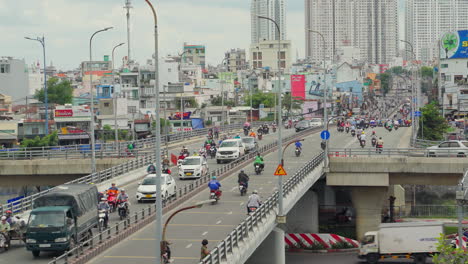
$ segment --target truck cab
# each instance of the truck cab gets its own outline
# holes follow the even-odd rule
[[[73,220],[74,216],[70,206],[50,206],[48,207],[42,207],[32,210],[29,217],[28,226],[26,233],[26,246],[28,250],[32,251],[34,255],[39,253],[41,251],[65,251],[74,247],[75,243],[74,232],[75,225]]]
[[[379,253],[379,247],[378,232],[374,231],[369,231],[371,232],[366,232],[360,244],[359,251],[359,258],[364,259],[366,259],[369,253],[370,254],[375,253]]]

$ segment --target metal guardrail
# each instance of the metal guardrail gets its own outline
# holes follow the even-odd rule
[[[467,157],[468,151],[464,150],[433,150],[414,148],[385,148],[381,149],[371,148],[351,148],[345,149],[331,148],[328,153],[329,157],[350,157],[348,158],[366,156],[368,157],[373,156],[395,156],[418,157]]]
[[[451,218],[455,219],[458,217],[457,212],[457,205],[417,205],[413,206],[395,206],[395,215],[404,218],[413,218],[411,217],[418,218],[430,217],[443,218]],[[464,211],[468,210],[468,206],[464,205]]]
[[[437,145],[438,145],[443,141],[434,141],[419,139],[415,139],[417,140],[412,140],[411,145],[412,146],[416,148],[425,148]]]
[[[86,250],[92,249],[97,246],[102,245],[104,241],[116,236],[130,229],[134,232],[133,227],[137,225],[143,226],[153,220],[155,209],[155,205],[153,204],[133,214],[126,219],[117,223],[109,229],[103,231],[89,239],[78,242],[78,246],[49,262],[49,264],[68,264],[71,258],[77,259],[84,255]],[[163,202],[163,209],[185,198],[195,190],[201,186],[206,184],[210,180],[212,176],[218,176],[236,168],[243,163],[253,159],[257,153],[250,153],[213,171],[189,184],[177,189],[175,196],[171,197]],[[310,171],[320,163],[324,156],[322,153],[306,164],[298,173],[287,181],[284,186],[284,191],[285,195],[289,194],[291,190],[301,179],[307,175],[306,170]],[[249,218],[250,223],[258,224],[259,212],[263,212],[261,215],[265,216],[267,204],[271,202],[271,206],[276,206],[277,199],[274,202],[271,197]],[[311,128],[289,136],[284,139],[284,144],[293,139],[302,137],[311,132],[321,130],[318,128]],[[264,153],[273,149],[279,145],[276,141],[260,147],[259,152]],[[272,196],[278,195],[277,192]]]
[[[53,159],[58,158],[62,159],[77,158],[85,158],[90,156],[91,152],[91,147],[88,143],[81,145],[55,146],[46,147],[18,148],[0,149],[0,160],[20,160],[43,159]],[[96,143],[95,148],[96,154],[97,152],[96,158],[101,158],[107,155],[99,155],[99,153],[114,152],[118,151],[123,155],[116,155],[119,156],[124,156],[127,147],[129,143],[133,143],[135,149],[144,148],[149,148],[154,147],[156,137],[149,138],[132,141],[104,143]],[[167,139],[167,143],[180,142],[189,138],[203,136],[207,135],[209,128],[203,128],[190,131],[182,132],[161,136],[161,143],[165,144]],[[233,130],[241,129],[244,124],[238,123],[234,124],[226,125],[221,126],[219,130],[220,134],[227,133],[233,133]],[[253,125],[258,126],[266,122],[254,122]]]
[[[199,264],[217,264],[221,263],[223,259],[226,259],[228,254],[233,252],[234,247],[238,246],[240,242],[247,238],[255,226],[262,224],[262,219],[276,213],[276,209],[278,204],[279,193],[276,191],[251,215],[249,216],[240,224],[222,241],[212,250],[210,254],[203,259]],[[284,196],[289,195],[295,186],[299,183],[324,160],[324,152],[322,152],[307,163],[289,179],[284,183]]]

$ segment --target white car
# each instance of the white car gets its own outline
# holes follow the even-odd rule
[[[222,142],[218,149],[216,153],[216,160],[218,164],[222,161],[230,161],[235,160],[244,155],[245,153],[245,148],[241,140],[242,139],[227,139]]]
[[[207,162],[205,158],[201,156],[189,156],[184,159],[181,164],[178,168],[178,173],[179,179],[198,178],[199,178],[207,174],[209,169],[208,168]]]
[[[320,118],[312,118],[310,121],[310,126],[313,127],[319,127],[323,126],[323,120]]]
[[[447,141],[443,142],[436,146],[428,147],[427,150],[427,155],[430,157],[467,157],[468,153],[468,141],[462,141],[455,140],[451,141]]]
[[[136,196],[137,201],[140,202],[150,200],[156,200],[156,174],[150,174],[143,179],[143,180],[139,185],[137,189]],[[172,176],[168,174],[162,174],[161,179],[161,188],[162,196],[163,200],[165,200],[172,196],[176,194],[176,190],[177,188],[176,183]]]

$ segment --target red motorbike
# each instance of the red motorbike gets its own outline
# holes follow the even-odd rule
[[[107,201],[110,207],[110,212],[114,212],[115,211],[117,207],[117,203],[118,191],[110,190],[107,193]]]

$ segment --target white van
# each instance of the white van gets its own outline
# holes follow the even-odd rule
[[[216,153],[216,160],[218,164],[222,161],[231,161],[237,159],[245,154],[245,148],[243,144],[241,139],[237,139],[228,139],[223,141],[219,147]]]

